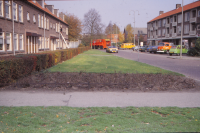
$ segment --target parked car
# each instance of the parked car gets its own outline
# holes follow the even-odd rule
[[[106,52],[117,53],[118,53],[118,48],[115,46],[108,46],[106,50]]]
[[[172,46],[170,50],[169,51],[169,55],[172,56],[172,54],[180,55],[181,46],[179,45],[175,46]],[[186,49],[184,45],[182,47],[182,52],[183,54],[187,54],[188,50]]]
[[[148,46],[141,46],[139,49],[139,51],[144,52],[145,52]]]
[[[136,51],[140,48],[138,46],[135,46],[134,51]]]
[[[153,46],[151,52],[157,53],[155,52],[157,52],[158,44],[157,46]]]
[[[169,42],[162,42],[160,43],[159,44],[159,45],[157,49],[157,52],[160,53],[169,53],[169,49],[170,50],[173,45],[174,47],[174,44]]]
[[[152,47],[154,46],[148,46],[147,51],[148,52],[152,53],[150,52],[152,52]]]

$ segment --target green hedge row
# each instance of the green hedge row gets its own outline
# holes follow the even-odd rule
[[[81,53],[90,49],[90,47],[78,47],[80,48],[67,49],[63,50],[51,51],[46,51],[41,53],[31,54],[27,54],[12,56],[4,57],[0,57],[0,87],[5,85],[6,84],[13,82],[21,77],[28,75],[35,71],[40,71],[44,69],[48,68],[57,64],[63,61],[65,61]]]

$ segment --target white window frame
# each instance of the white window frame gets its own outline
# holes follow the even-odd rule
[[[190,21],[190,12],[185,12],[185,22]]]
[[[23,34],[20,34],[19,37],[19,48],[20,50],[24,50],[23,41]],[[21,44],[20,42],[21,40]]]
[[[11,6],[10,2],[12,1],[5,1],[5,13],[6,11],[6,6],[8,6],[8,15],[6,12],[6,18],[11,19]],[[8,2],[8,3],[7,4],[7,2]]]
[[[36,18],[34,13],[33,18],[33,22],[36,23]]]
[[[31,13],[27,12],[27,20],[30,21],[30,14]]]
[[[8,48],[7,46],[7,50],[7,51],[11,51],[12,49],[11,34],[10,32],[9,34],[7,31],[6,35],[6,46],[8,45],[7,41],[8,43],[8,38],[9,40],[10,43],[9,44],[9,50]],[[7,35],[8,33],[9,35],[9,37]]]
[[[49,31],[49,19],[47,17],[47,28]]]
[[[182,14],[179,14],[178,17],[178,23],[182,23]]]
[[[200,10],[198,10],[198,17],[200,17]]]
[[[44,25],[42,24],[44,24],[43,20],[43,16],[41,14],[41,27],[42,29]]]
[[[58,26],[57,28],[57,22],[56,25],[56,33],[57,31]]]
[[[4,33],[2,32],[1,31],[2,35],[0,35],[0,39],[2,39],[2,50],[0,50],[0,52],[3,51],[5,51],[4,44]]]
[[[42,26],[41,25],[40,20],[40,14],[38,14],[38,27]]]
[[[162,36],[165,36],[166,32],[166,29],[162,29]]]
[[[55,31],[55,24],[53,24],[53,28]]]
[[[13,42],[15,47],[15,51],[19,50],[18,49],[18,34],[14,33],[14,42]],[[16,40],[16,45],[15,43]]]
[[[17,15],[17,4],[13,2],[13,7],[14,17],[13,15],[14,19],[15,20],[17,21],[18,16]],[[15,6],[14,7],[14,5],[15,5]]]
[[[19,21],[19,22],[23,22],[23,7],[20,5],[18,5],[19,15],[19,19],[18,17]],[[20,7],[21,7],[21,8],[20,9]],[[20,19],[21,19],[21,20],[20,21]]]
[[[3,1],[0,1],[0,16],[3,17],[4,16],[4,12],[2,11],[4,11],[3,6]]]
[[[163,21],[163,27],[165,27],[166,23],[166,19],[163,19],[162,23]]]
[[[52,23],[50,23],[50,27],[52,30]]]
[[[44,29],[48,29],[47,28],[46,20],[47,20],[45,16],[44,19]]]
[[[66,35],[68,35],[68,28],[66,28]]]
[[[188,34],[189,33],[189,29],[190,25],[189,24],[185,24],[184,27],[184,34]]]

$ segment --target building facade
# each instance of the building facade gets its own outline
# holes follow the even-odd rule
[[[182,9],[181,4],[176,4],[176,8],[173,10],[165,13],[162,11],[159,12],[159,16],[155,18],[147,23],[147,33],[148,43],[151,45],[158,45],[159,42],[172,42],[176,45],[182,44],[181,43],[181,35],[182,13]],[[200,33],[200,1],[197,1],[184,6],[183,7],[183,40],[187,42],[188,42],[189,47],[194,46],[195,41],[198,37]]]
[[[24,54],[37,53],[40,51],[50,50],[52,51],[58,49],[64,49],[68,48],[68,24],[64,20],[64,16],[63,12],[59,13],[59,9],[54,9],[54,5],[48,5],[42,0],[38,1],[34,0],[21,1],[17,0],[10,1],[2,0],[0,2],[0,55],[17,54]]]

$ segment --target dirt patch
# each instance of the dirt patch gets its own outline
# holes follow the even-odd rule
[[[2,90],[42,90],[65,91],[140,91],[144,92],[149,91],[200,91],[200,83],[196,82],[195,80],[184,77],[176,76],[172,75],[152,74],[127,74],[117,73],[113,74],[97,73],[62,73],[58,72],[54,73],[44,73],[40,72],[40,73],[33,74],[27,77],[21,78],[17,82],[5,87],[0,88]]]

